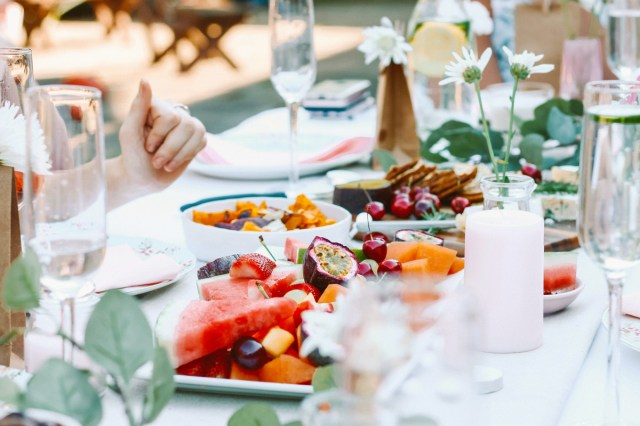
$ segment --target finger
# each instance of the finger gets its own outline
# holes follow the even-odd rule
[[[143,132],[144,126],[147,120],[148,113],[151,106],[152,96],[152,91],[150,85],[146,80],[142,79],[140,82],[138,92],[132,103],[129,113],[123,122],[121,129],[122,134],[126,136],[125,141],[134,137],[144,138]]]
[[[157,169],[162,169],[170,162],[181,149],[193,136],[196,132],[196,126],[189,120],[182,123],[167,134],[164,140],[155,153],[153,157],[153,166]]]
[[[172,132],[177,126],[181,124],[182,118],[179,111],[173,109],[169,109],[159,113],[157,109],[152,108],[151,121],[151,125],[146,140],[145,147],[149,153],[154,153],[165,141],[170,132]]]
[[[168,163],[164,167],[165,172],[172,172],[181,168],[182,167],[187,165],[197,154],[202,148],[202,139],[196,132],[192,136],[181,148]]]

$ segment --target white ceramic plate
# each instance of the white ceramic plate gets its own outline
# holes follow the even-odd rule
[[[121,291],[131,295],[139,295],[160,289],[173,284],[177,282],[185,276],[196,265],[196,260],[193,254],[186,249],[163,241],[147,238],[116,236],[109,236],[108,241],[108,246],[113,246],[125,244],[129,246],[142,256],[149,256],[162,253],[170,257],[183,267],[175,278],[170,280],[166,280],[152,285],[134,286],[121,289]]]
[[[544,314],[549,314],[561,311],[569,306],[578,296],[584,288],[584,283],[579,279],[577,279],[576,288],[570,291],[547,295],[543,295]]]
[[[633,350],[640,352],[640,318],[632,317],[634,316],[623,315],[621,321],[621,342],[626,346]],[[602,322],[607,331],[609,327],[608,319],[608,309],[603,313]]]

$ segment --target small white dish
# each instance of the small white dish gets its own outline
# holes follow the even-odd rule
[[[305,243],[310,243],[316,235],[346,245],[350,241],[349,232],[352,219],[351,213],[340,207],[327,202],[315,201],[313,202],[328,218],[335,219],[336,223],[315,228],[276,232],[258,232],[236,231],[197,223],[192,220],[194,210],[209,212],[229,210],[235,210],[236,203],[239,199],[228,199],[200,204],[185,210],[181,215],[187,248],[200,260],[207,262],[226,255],[247,253],[255,250],[260,244],[258,237],[262,235],[266,244],[270,246],[284,246],[287,238],[299,239]],[[251,197],[241,199],[258,204],[265,200],[267,205],[276,208],[285,209],[294,203],[294,199],[271,197]]]
[[[576,288],[572,290],[564,292],[547,295],[543,295],[544,313],[545,315],[558,312],[566,308],[575,301],[575,300],[584,288],[584,283],[578,278],[576,282]]]

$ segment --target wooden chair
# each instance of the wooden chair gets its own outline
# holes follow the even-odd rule
[[[238,68],[235,64],[220,47],[219,43],[223,36],[234,26],[242,22],[247,14],[247,9],[231,1],[221,0],[147,0],[142,3],[137,15],[139,20],[149,25],[160,22],[170,27],[174,37],[172,43],[162,51],[157,50],[151,32],[149,36],[151,47],[154,52],[154,62],[157,62],[169,53],[173,52],[178,57],[181,72],[189,71],[200,59],[216,57],[221,57],[234,68]],[[177,46],[183,40],[191,43],[197,51],[196,57],[189,62],[184,61],[179,56]]]
[[[114,30],[117,25],[117,19],[118,15],[131,15],[133,11],[138,8],[142,0],[88,0],[88,2],[93,9],[97,19],[102,22],[106,29],[107,34],[109,34]]]
[[[57,9],[64,0],[15,0],[24,10],[23,27],[26,33],[26,40],[25,44],[28,45],[31,43],[31,37],[34,31],[41,27],[45,19]]]

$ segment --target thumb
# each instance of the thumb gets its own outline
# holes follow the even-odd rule
[[[129,113],[123,122],[121,129],[121,136],[127,139],[135,137],[142,139],[144,138],[144,128],[147,120],[147,116],[151,106],[152,94],[150,85],[144,78],[140,83],[138,92],[132,103]]]

